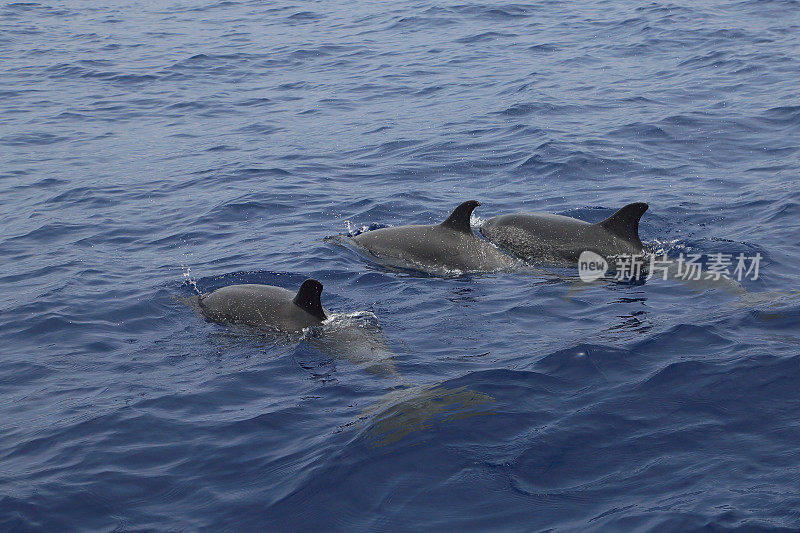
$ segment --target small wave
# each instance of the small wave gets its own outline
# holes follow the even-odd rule
[[[69,138],[45,132],[37,132],[35,133],[30,133],[10,135],[0,137],[0,144],[4,144],[8,146],[28,146],[47,145],[59,143],[67,140]]]
[[[499,32],[489,31],[456,39],[455,42],[463,44],[469,44],[481,42],[493,41],[507,37],[514,37],[515,34]]]

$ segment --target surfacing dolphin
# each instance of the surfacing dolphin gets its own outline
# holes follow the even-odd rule
[[[635,255],[644,253],[644,248],[638,234],[639,221],[648,208],[648,204],[639,202],[626,205],[603,221],[593,224],[567,216],[543,213],[521,213],[497,216],[486,221],[481,228],[481,232],[489,241],[528,261],[576,262],[583,251],[590,251],[607,258],[618,255]]]
[[[178,299],[206,319],[223,324],[245,325],[274,333],[287,334],[296,341],[303,340],[328,355],[349,361],[365,368],[368,372],[403,382],[402,378],[395,368],[393,360],[394,354],[374,315],[368,312],[337,314],[326,311],[321,304],[322,283],[314,279],[306,279],[296,294],[280,287],[256,284],[242,284],[226,286],[209,293]],[[322,326],[312,330],[302,331],[313,326]]]
[[[320,324],[327,319],[327,315],[321,304],[322,283],[314,279],[306,279],[296,294],[283,288],[269,285],[249,284],[231,285],[195,297],[196,307],[206,318],[215,322],[246,325],[259,328],[265,328],[287,332],[297,332],[309,327]]]
[[[494,246],[474,234],[470,225],[470,217],[475,208],[481,204],[471,199],[459,205],[443,223],[436,225],[413,225],[384,228],[365,232],[356,236],[353,240],[357,245],[365,249],[381,261],[404,267],[435,274],[488,272],[506,269],[515,264],[515,260],[503,253]]]

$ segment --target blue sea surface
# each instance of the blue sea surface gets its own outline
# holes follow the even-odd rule
[[[798,531],[800,521],[800,3],[793,0],[678,2],[435,2],[233,1],[0,3],[0,531],[545,531]],[[481,201],[473,223],[518,210],[551,212],[598,222],[631,201],[650,203],[639,230],[648,247],[670,254],[761,254],[759,276],[741,281],[745,292],[667,281],[581,283],[574,268],[536,266],[528,271],[440,277],[385,268],[328,238],[373,227],[436,223],[469,198]],[[237,283],[264,283],[294,290],[309,276],[324,283],[323,305],[354,324],[335,347],[319,341],[319,331],[288,339],[204,321],[178,299]]]

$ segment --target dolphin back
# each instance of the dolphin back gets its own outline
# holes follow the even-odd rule
[[[354,237],[352,242],[387,266],[415,270],[434,275],[450,276],[456,274],[486,272],[494,272],[509,268],[515,264],[515,260],[473,233],[470,223],[471,214],[480,203],[472,199],[459,205],[444,222],[436,225],[412,225],[383,228],[364,232]]]
[[[638,234],[639,221],[649,205],[643,203],[633,203],[622,208],[602,222],[593,224],[567,216],[544,213],[521,213],[497,216],[486,221],[481,228],[481,232],[488,240],[522,258],[530,261],[561,262],[576,262],[583,251],[592,251],[605,257],[623,254],[640,254],[644,249]]]
[[[229,285],[197,297],[196,302],[204,317],[215,322],[233,324],[242,324],[254,327],[265,328],[283,331],[300,331],[304,328],[320,324],[324,319],[318,315],[326,316],[320,305],[320,313],[313,314],[306,309],[313,304],[311,299],[315,294],[318,302],[321,283],[318,288],[313,283],[298,291],[302,305],[298,305],[294,300],[299,297],[288,290],[274,286],[251,284]],[[189,304],[195,304],[193,299]]]

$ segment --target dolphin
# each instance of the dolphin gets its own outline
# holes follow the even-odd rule
[[[391,390],[376,402],[363,410],[356,419],[357,422],[370,421],[364,435],[370,447],[381,447],[394,444],[412,433],[430,429],[438,423],[442,423],[479,416],[496,415],[491,406],[496,402],[495,398],[481,392],[469,389],[465,386],[450,389],[441,384],[433,384],[419,385]]]
[[[481,204],[473,199],[463,203],[456,208],[445,221],[437,225],[412,225],[384,228],[365,232],[353,238],[355,244],[365,249],[374,256],[384,261],[404,267],[431,273],[459,273],[497,271],[512,266],[516,261],[473,233],[470,224],[470,217],[475,208]]]
[[[297,332],[309,327],[320,324],[327,319],[327,314],[321,304],[321,293],[324,286],[318,281],[310,278],[304,281],[296,294],[284,288],[269,285],[249,284],[230,285],[205,294],[194,297],[190,305],[200,311],[204,317],[215,322],[239,324],[288,332]]]
[[[606,258],[619,255],[635,255],[644,254],[645,250],[638,234],[639,220],[649,207],[647,203],[637,202],[625,206],[603,221],[593,224],[567,216],[543,213],[522,213],[497,216],[486,221],[481,228],[482,234],[491,242],[528,261],[543,261],[576,263],[582,251],[590,251]]]
[[[394,366],[393,352],[374,314],[367,312],[343,314],[332,313],[324,309],[321,304],[322,283],[314,279],[307,279],[296,294],[279,287],[255,284],[242,284],[226,286],[209,293],[184,298],[174,297],[191,308],[200,316],[218,323],[244,325],[288,335],[290,341],[304,341],[328,355],[349,361],[365,368],[367,372],[402,382],[402,377]],[[322,327],[302,331],[313,326]]]
[[[305,342],[324,353],[338,359],[345,359],[354,364],[364,368],[368,373],[384,378],[396,380],[402,382],[403,378],[396,368],[393,359],[396,355],[373,313],[366,311],[343,314],[335,314],[318,330],[314,330],[304,337]]]

